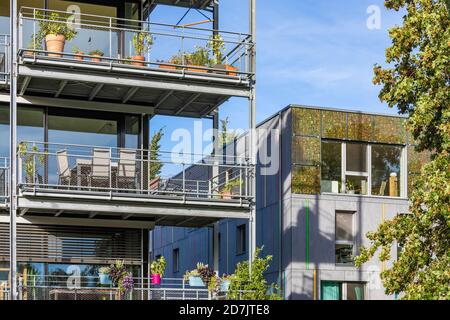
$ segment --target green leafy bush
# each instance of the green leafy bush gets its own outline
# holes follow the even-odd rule
[[[257,248],[255,252],[255,257],[252,263],[252,268],[250,274],[249,262],[245,261],[238,264],[234,275],[230,277],[231,282],[227,298],[230,300],[280,300],[282,299],[279,295],[272,293],[268,293],[273,289],[277,289],[276,285],[274,284],[269,285],[264,276],[264,272],[269,268],[269,264],[272,259],[270,255],[263,258],[260,257],[262,248]]]

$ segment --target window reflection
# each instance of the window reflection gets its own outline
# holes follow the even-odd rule
[[[328,192],[339,193],[341,189],[342,164],[341,161],[341,151],[342,145],[338,142],[333,142],[322,142],[322,151],[321,190],[323,192]]]
[[[367,172],[367,145],[361,144],[355,144],[347,144],[346,149],[346,171],[359,172]]]
[[[400,196],[400,166],[402,147],[382,145],[374,145],[372,148],[372,195],[387,196],[396,197]]]

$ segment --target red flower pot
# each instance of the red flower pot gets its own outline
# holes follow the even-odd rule
[[[153,285],[160,285],[161,283],[161,275],[159,274],[152,274],[151,276],[151,280]]]

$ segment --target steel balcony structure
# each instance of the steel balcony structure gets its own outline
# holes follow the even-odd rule
[[[0,37],[0,114],[5,117],[6,103],[10,106],[10,156],[0,168],[0,225],[2,234],[10,233],[9,253],[4,243],[0,249],[0,262],[8,260],[11,279],[16,279],[18,265],[31,262],[23,253],[25,243],[21,240],[31,228],[51,241],[55,231],[63,237],[76,238],[80,243],[101,241],[107,246],[114,246],[116,235],[121,246],[138,249],[138,256],[125,263],[140,266],[132,272],[145,278],[148,274],[149,231],[156,226],[214,227],[214,266],[218,260],[217,234],[215,226],[220,219],[247,219],[253,227],[249,233],[252,249],[256,246],[255,227],[256,110],[255,93],[256,73],[255,0],[249,0],[249,29],[247,33],[224,31],[219,28],[219,4],[211,0],[125,0],[112,3],[105,1],[46,1],[38,8],[19,6],[12,0],[10,10],[11,34]],[[248,100],[250,133],[247,148],[231,159],[220,155],[219,139],[213,139],[213,153],[208,155],[191,155],[191,161],[176,161],[171,153],[160,153],[161,162],[171,170],[164,176],[153,177],[149,169],[152,165],[150,145],[150,119],[156,115],[212,120],[214,130],[219,126],[218,108],[232,97]],[[76,144],[50,136],[51,131],[89,132],[83,121],[100,120],[116,125],[113,140],[105,145]],[[151,19],[159,6],[168,6],[200,11],[213,16],[207,22],[213,26],[204,29],[202,23],[184,25],[157,23]],[[44,42],[33,41],[42,26],[49,22],[74,28],[77,37],[66,42],[63,52],[50,51]],[[221,60],[214,63],[193,63],[188,53],[200,46],[208,48],[217,39],[223,39],[224,52]],[[23,110],[43,112],[35,119],[44,121],[36,127],[42,135],[31,134],[19,140],[17,132],[21,121],[33,121],[27,116],[17,117]],[[132,39],[137,33],[153,39],[153,44],[144,61],[138,63],[132,58],[136,51]],[[68,262],[104,265],[113,257],[93,256],[81,261],[67,257],[54,257]],[[132,117],[137,129],[133,148],[126,145],[126,121]],[[60,122],[55,130],[48,124],[52,117],[78,120],[78,127],[65,128]],[[223,195],[222,190],[227,182],[240,179],[240,186],[230,195]],[[56,263],[42,253],[33,251],[39,263]],[[16,281],[10,281],[9,298],[18,299]],[[84,9],[99,5],[95,10],[74,11],[68,7],[72,4]],[[100,49],[104,55],[94,58],[94,49]],[[98,240],[95,235],[98,229],[106,240]],[[87,52],[80,54],[74,47],[81,46]],[[127,230],[131,232],[134,242],[129,242]],[[138,248],[133,244],[138,238],[142,240]]]
[[[170,226],[199,227],[206,226],[224,218],[248,219],[250,206],[254,199],[249,190],[250,179],[254,175],[253,168],[244,157],[220,157],[197,155],[188,155],[194,161],[186,161],[186,155],[181,159],[176,158],[175,154],[168,152],[158,152],[158,160],[151,160],[152,151],[146,150],[77,145],[44,143],[23,141],[18,154],[19,164],[18,184],[19,188],[18,199],[19,216],[36,223],[47,224],[75,221],[81,219],[90,219],[86,223],[100,223],[112,224],[111,220],[119,220],[119,225],[123,223]],[[150,168],[157,162],[169,167],[174,174],[163,176],[150,176]],[[231,196],[225,198],[220,192],[226,184],[236,179],[241,182]],[[194,170],[201,173],[194,175],[189,174]],[[214,169],[218,170],[218,174],[214,176]]]
[[[220,35],[228,49],[222,59],[237,67],[237,71],[229,72],[215,68],[189,65],[184,54],[179,65],[153,58],[158,55],[166,60],[189,47],[207,44],[211,36],[211,30],[195,27],[187,27],[85,14],[76,15],[80,22],[75,27],[80,38],[85,31],[99,39],[107,41],[106,49],[100,61],[94,61],[91,56],[66,52],[54,58],[54,53],[31,46],[27,46],[27,41],[39,31],[39,25],[49,21],[47,17],[53,13],[59,14],[60,20],[51,22],[65,24],[71,16],[65,12],[41,9],[22,7],[19,16],[19,33],[18,92],[20,96],[39,96],[42,102],[48,99],[73,99],[89,103],[114,103],[106,108],[134,111],[146,108],[147,113],[201,118],[210,116],[212,112],[231,97],[249,98],[251,93],[251,82],[254,75],[249,64],[249,56],[254,46],[249,34],[228,32],[217,30],[215,34]],[[128,39],[137,32],[142,32],[155,38],[152,50],[143,66],[134,66],[130,56],[123,56],[133,50],[131,42],[124,46],[120,40],[124,38]],[[164,52],[158,48],[165,48]]]

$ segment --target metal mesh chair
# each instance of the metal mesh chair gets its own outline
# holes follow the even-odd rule
[[[133,150],[121,149],[119,152],[119,159],[117,172],[116,177],[116,185],[118,189],[136,189],[136,152]]]
[[[88,181],[89,187],[94,188],[106,188],[110,186],[111,162],[111,153],[109,149],[93,148],[93,154],[91,171],[88,177]]]

